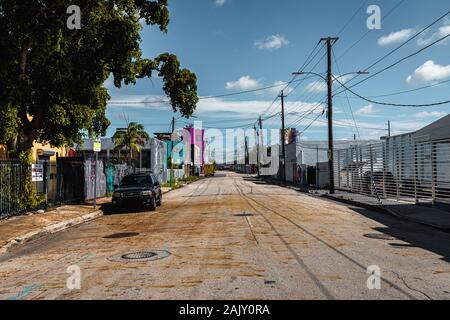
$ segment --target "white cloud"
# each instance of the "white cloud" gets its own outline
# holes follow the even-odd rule
[[[440,65],[431,60],[429,60],[415,70],[413,74],[407,77],[406,81],[408,84],[419,83],[430,83],[448,78],[450,75],[450,65],[446,66]]]
[[[275,81],[273,84],[273,88],[264,91],[266,95],[267,94],[272,96],[275,95],[280,94],[281,90],[284,89],[284,94],[287,95],[291,94],[294,91],[292,87],[290,86],[286,88],[287,84],[285,82],[281,81]]]
[[[325,81],[321,80],[317,81],[314,81],[310,83],[305,87],[305,91],[309,92],[310,93],[322,93],[327,91],[327,85]],[[338,87],[341,87],[340,83],[344,84],[354,77],[354,75],[350,74],[346,74],[348,75],[339,75],[335,76],[334,85]]]
[[[240,78],[239,80],[226,83],[225,88],[228,90],[253,90],[262,87],[261,83],[257,80],[253,79],[249,76],[248,75]]]
[[[354,113],[357,115],[367,115],[372,114],[376,111],[375,110],[372,104],[370,104],[361,108]]]
[[[307,92],[314,93],[326,92],[327,90],[327,84],[323,81],[313,81],[307,85],[305,89]]]
[[[381,46],[385,46],[404,41],[408,39],[416,33],[416,28],[412,28],[408,29],[405,29],[395,32],[388,34],[390,35],[383,36],[378,39],[378,44]]]
[[[445,25],[441,27],[434,33],[429,37],[427,38],[421,38],[417,41],[419,46],[424,46],[428,45],[437,40],[450,34],[450,25]],[[447,42],[449,38],[448,38],[444,40],[443,41],[443,42]]]
[[[284,46],[289,44],[289,42],[285,37],[284,35],[271,35],[264,40],[255,42],[255,46],[260,49],[270,50],[279,49]]]
[[[432,117],[437,118],[441,118],[447,115],[448,114],[447,112],[431,111],[425,111],[417,113],[413,116],[416,118],[428,118]]]
[[[271,96],[271,100],[227,100],[219,98],[201,99],[198,104],[196,110],[196,115],[205,115],[212,118],[221,118],[240,117],[245,118],[252,117],[256,120],[258,116],[270,106],[273,100]],[[125,108],[152,110],[170,110],[170,105],[167,103],[160,103],[160,101],[166,101],[167,97],[155,95],[151,96],[141,95],[143,96],[129,95],[118,95],[111,98],[115,103],[109,103],[107,108],[123,110]],[[317,106],[317,103],[296,102],[295,105],[295,110],[302,114],[313,107]],[[266,121],[267,123],[273,120],[278,124],[280,120],[274,118]],[[271,112],[275,112],[276,105],[271,107]],[[139,103],[143,101],[154,102],[150,104]],[[316,112],[321,112],[321,109]]]
[[[215,0],[216,7],[217,6],[222,6],[228,1],[226,0]]]

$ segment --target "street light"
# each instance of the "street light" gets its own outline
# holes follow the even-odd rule
[[[353,74],[368,74],[368,72],[366,71],[350,72],[336,77],[332,74],[331,65],[331,38],[327,38],[328,52],[328,65],[327,78],[320,74],[315,72],[306,72],[302,71],[298,72],[294,72],[293,75],[298,75],[311,74],[317,76],[321,78],[327,83],[328,89],[328,154],[329,176],[330,194],[335,194],[334,177],[334,157],[333,153],[334,149],[333,134],[333,120],[332,113],[333,83],[333,79],[339,82],[343,87],[344,85],[338,79],[345,76]]]

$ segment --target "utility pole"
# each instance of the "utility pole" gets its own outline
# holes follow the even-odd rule
[[[175,117],[172,117],[171,131],[171,135],[170,152],[170,163],[171,167],[170,184],[171,188],[173,185],[173,176],[174,172],[173,167],[173,150],[174,146],[173,139],[173,134],[175,130]]]
[[[249,137],[245,136],[245,165],[247,166],[249,162],[249,155],[248,142],[248,138]]]
[[[284,104],[284,99],[285,97],[283,89],[280,96],[281,100],[281,105],[282,113],[281,111],[282,125],[281,135],[282,143],[282,162],[283,160],[282,167],[282,180],[284,185],[286,185],[286,162],[285,143],[285,123]]]
[[[332,46],[340,38],[327,37],[329,38],[322,38],[320,42],[325,41],[327,46],[327,61],[328,66],[327,71],[328,97],[328,140],[329,144],[328,149],[329,173],[330,194],[335,194],[334,177],[334,152],[333,129],[333,102],[332,100],[333,96],[332,92],[333,86],[332,63]]]
[[[264,145],[263,140],[262,123],[262,119],[260,115],[259,120],[259,135],[261,139],[261,142],[260,146],[263,150]],[[258,152],[259,153],[258,160],[258,174],[260,175],[261,170],[260,167],[261,159],[263,156],[262,154]],[[259,140],[258,143],[259,145]]]
[[[388,121],[388,137],[392,136],[391,135],[391,123],[389,119]]]

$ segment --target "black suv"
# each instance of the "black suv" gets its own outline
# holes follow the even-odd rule
[[[127,208],[139,206],[143,206],[147,207],[152,211],[156,210],[156,206],[162,206],[162,193],[161,186],[157,178],[154,174],[134,174],[123,177],[120,186],[116,186],[112,200],[113,204],[121,208]]]

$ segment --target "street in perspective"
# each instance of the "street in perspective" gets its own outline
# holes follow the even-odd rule
[[[446,0],[427,3],[417,0],[286,1],[252,0],[56,1],[0,0],[0,153],[0,300],[183,300],[188,304],[173,309],[180,316],[237,316],[262,317],[275,314],[269,301],[293,300],[450,300],[450,123],[448,86],[450,82],[450,8]],[[217,309],[187,303],[206,300],[241,301],[238,305]]]

